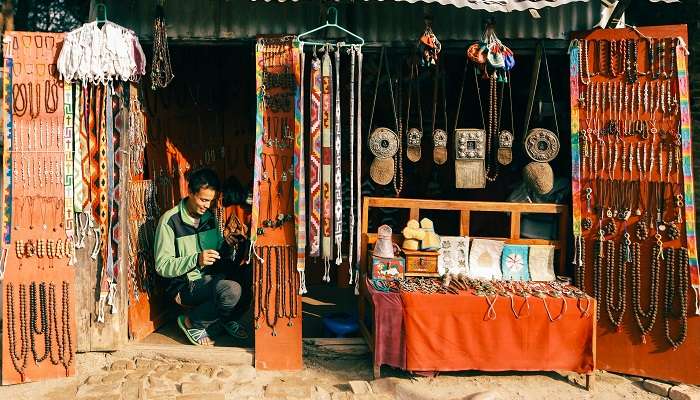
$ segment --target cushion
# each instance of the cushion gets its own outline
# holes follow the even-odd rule
[[[502,279],[502,274],[500,264],[502,250],[504,246],[504,242],[500,241],[485,239],[474,239],[472,243],[469,258],[469,267],[468,276],[472,278],[489,279]]]
[[[528,262],[529,246],[525,245],[514,245],[506,244],[503,249],[501,260],[501,268],[504,280],[529,281],[530,277],[528,267]]]
[[[536,281],[551,281],[555,280],[555,276],[553,263],[554,259],[554,245],[531,245],[529,249],[529,269],[531,280]]]
[[[441,236],[441,248],[438,252],[438,271],[441,276],[449,272],[450,274],[467,273],[468,269],[469,237],[451,236]]]

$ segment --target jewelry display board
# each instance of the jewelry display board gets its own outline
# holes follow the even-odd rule
[[[254,296],[253,313],[255,329],[255,367],[263,369],[298,369],[303,368],[301,342],[302,329],[300,285],[297,269],[297,257],[294,198],[294,183],[297,176],[293,167],[294,146],[296,135],[300,130],[299,98],[300,78],[300,56],[290,37],[280,38],[259,38],[256,47],[256,80],[257,104],[253,188],[253,208],[251,230],[251,240],[253,247],[251,258],[254,263]]]
[[[685,48],[687,29],[685,25],[597,30],[575,34],[570,50],[571,69],[572,175],[576,283],[598,300],[598,360],[600,369],[695,384],[700,383],[700,374],[694,366],[700,356],[698,292],[700,288],[695,237],[695,220],[688,99],[687,54]]]
[[[3,247],[7,250],[6,268],[2,285],[2,310],[3,320],[2,343],[2,385],[75,375],[76,334],[74,268],[72,189],[72,86],[63,84],[57,76],[55,63],[63,41],[63,33],[7,32],[4,38],[4,67],[3,72],[4,102],[4,156],[7,185],[4,189]]]

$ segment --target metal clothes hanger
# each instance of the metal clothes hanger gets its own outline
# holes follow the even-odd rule
[[[355,39],[356,43],[351,43],[339,42],[335,44],[335,40],[331,42],[334,44],[340,47],[363,46],[365,42],[363,38],[341,26],[337,24],[338,10],[334,7],[329,7],[327,13],[327,20],[325,24],[303,33],[297,36],[296,42],[298,42],[301,48],[305,45],[323,45],[330,44],[331,40],[314,39],[304,40],[305,37],[309,37],[311,34],[330,28],[335,28],[347,34],[349,38]],[[331,19],[331,13],[333,14]]]

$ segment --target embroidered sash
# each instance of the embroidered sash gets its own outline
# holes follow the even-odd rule
[[[295,79],[297,83],[295,90],[295,124],[294,157],[293,161],[294,165],[294,202],[296,218],[297,260],[297,269],[300,279],[299,294],[306,294],[305,278],[306,234],[306,220],[305,177],[304,152],[304,95],[303,97],[305,60],[303,51],[301,51],[296,42],[292,50],[294,65],[294,69]]]
[[[695,315],[700,315],[700,268],[698,264],[695,221],[694,189],[691,138],[691,118],[689,104],[689,86],[687,71],[687,55],[685,45],[680,39],[676,48],[677,72],[679,91],[681,124],[682,158],[685,211],[686,237],[688,252],[691,285],[695,294]]]
[[[10,54],[6,54],[4,60],[4,65],[2,77],[3,93],[5,92],[3,105],[4,137],[4,141],[2,157],[3,176],[2,199],[2,213],[3,241],[6,245],[10,245],[11,241],[12,189],[12,176],[13,170],[11,154],[13,134],[13,110],[12,95],[7,95],[12,93],[12,83],[13,61],[10,50]],[[6,46],[8,50],[12,46]]]
[[[258,234],[260,199],[260,184],[262,169],[262,163],[261,165],[263,147],[264,119],[264,99],[263,76],[262,78],[264,58],[263,51],[264,46],[260,40],[256,45],[255,55],[256,89],[257,93],[256,100],[256,122],[254,163],[253,182],[253,200],[251,216],[251,227],[250,242],[251,240],[248,263],[255,250],[255,244],[257,240]]]
[[[80,133],[80,145],[82,180],[82,203],[80,206],[80,210],[88,215],[90,221],[91,189],[92,175],[91,164],[92,154],[91,149],[97,141],[93,141],[93,146],[90,146],[90,137],[94,130],[94,120],[93,107],[95,87],[82,87],[82,99]]]
[[[328,263],[332,257],[332,243],[331,239],[333,227],[332,182],[333,177],[332,172],[332,152],[331,129],[332,117],[331,98],[333,82],[332,81],[331,60],[327,49],[322,60],[322,214],[322,223],[321,225],[323,238],[321,245],[321,253],[326,265],[326,272],[324,275],[324,281],[329,282],[330,278],[328,274]]]
[[[322,89],[321,66],[320,60],[315,56],[311,62],[310,84],[311,88],[310,105],[310,165],[309,169],[310,191],[310,209],[309,232],[310,248],[309,255],[313,257],[318,257],[320,250],[321,201],[322,194],[320,185],[321,175],[321,93]]]
[[[334,152],[335,156],[334,161],[334,187],[335,191],[334,198],[334,214],[333,212],[335,230],[334,232],[336,251],[336,265],[342,264],[342,253],[341,249],[342,243],[342,233],[343,227],[342,216],[343,212],[342,205],[342,175],[341,132],[340,109],[340,85],[339,80],[340,48],[337,48],[335,54],[335,113]]]
[[[67,239],[73,244],[74,238],[74,225],[73,186],[73,170],[74,164],[73,160],[74,116],[73,111],[74,107],[73,98],[74,84],[70,83],[66,83],[63,88],[64,102],[64,133],[63,137],[64,159],[64,208],[63,212],[64,218],[64,225]],[[74,265],[75,261],[74,256],[69,259],[69,265]]]
[[[72,175],[73,183],[73,202],[72,206],[75,213],[80,213],[83,211],[83,175],[82,166],[83,152],[86,146],[82,147],[82,133],[84,117],[83,104],[84,100],[83,91],[80,85],[73,85],[74,94],[73,101],[73,108],[74,112],[73,117],[72,131],[73,157]]]

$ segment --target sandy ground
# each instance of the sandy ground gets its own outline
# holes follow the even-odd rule
[[[421,399],[459,399],[477,392],[489,391],[498,399],[658,399],[662,398],[642,389],[640,380],[603,372],[597,373],[596,389],[588,393],[582,386],[584,381],[583,376],[554,373],[493,373],[469,372],[442,374],[433,378],[412,376],[404,372],[384,367],[383,375],[397,378]],[[299,372],[258,372],[255,383],[264,386],[273,382],[294,382],[300,385],[320,386],[329,392],[350,392],[349,380],[372,380],[371,364],[368,356],[328,357],[312,351],[305,354],[306,369]],[[92,375],[111,364],[116,359],[108,353],[89,353],[77,355],[77,377],[0,387],[0,399],[49,399],[56,400],[73,398],[77,387]]]

